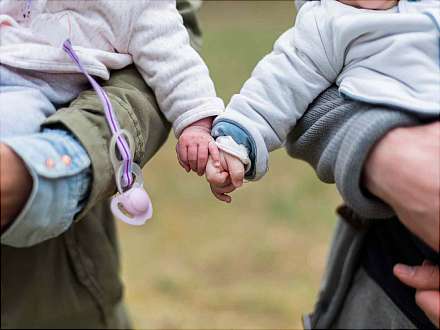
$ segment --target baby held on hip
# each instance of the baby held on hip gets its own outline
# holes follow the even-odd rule
[[[225,112],[214,121],[213,136],[218,140],[221,151],[222,167],[217,167],[208,163],[207,178],[216,197],[224,201],[230,201],[229,193],[241,186],[244,177],[250,180],[259,180],[268,170],[268,152],[284,146],[289,148],[288,136],[311,102],[322,92],[334,83],[338,85],[340,93],[351,99],[388,108],[392,111],[403,111],[428,120],[437,118],[440,113],[440,94],[437,89],[440,84],[439,50],[438,45],[440,37],[440,2],[431,0],[420,1],[356,0],[323,0],[306,2],[298,13],[295,26],[283,34],[275,44],[274,51],[261,60],[239,93],[233,96]]]
[[[70,39],[77,54],[89,74],[105,79],[109,79],[109,70],[122,68],[134,62],[146,82],[155,92],[160,109],[168,120],[173,123],[174,132],[179,139],[178,156],[182,166],[203,174],[206,163],[212,118],[221,113],[224,107],[222,100],[218,98],[207,68],[200,56],[191,46],[188,35],[174,1],[109,2],[105,1],[82,2],[54,1],[23,1],[5,0],[0,3],[1,12],[0,19],[1,31],[0,60],[5,66],[7,79],[1,82],[8,105],[20,94],[12,94],[11,90],[20,91],[29,102],[25,107],[33,110],[13,110],[10,119],[4,121],[3,134],[13,134],[14,129],[8,130],[20,112],[33,125],[22,125],[19,134],[37,131],[42,120],[54,112],[56,107],[70,101],[81,91],[87,88],[86,80],[77,74],[78,68],[62,50],[61,45],[66,38]],[[72,74],[72,78],[65,81],[66,74]],[[21,14],[25,8],[25,16]],[[106,20],[111,15],[112,20]]]

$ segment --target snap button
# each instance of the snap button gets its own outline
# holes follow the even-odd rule
[[[55,163],[53,159],[49,158],[45,161],[45,163],[46,167],[50,169],[52,169],[55,165]]]
[[[62,162],[66,165],[64,166],[70,166],[72,162],[72,161],[71,157],[67,155],[63,155],[61,158]]]

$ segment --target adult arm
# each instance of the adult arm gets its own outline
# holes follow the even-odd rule
[[[364,218],[387,218],[397,215],[403,224],[435,250],[439,252],[439,233],[440,157],[440,125],[438,121],[428,125],[421,125],[417,118],[399,111],[391,111],[385,108],[343,100],[335,87],[323,93],[310,108],[289,137],[288,150],[291,155],[309,162],[315,169],[321,180],[328,183],[335,183],[345,202],[359,215]]]
[[[395,129],[386,134],[376,145],[370,154],[365,165],[365,184],[369,191],[388,203],[396,213],[400,221],[412,232],[428,244],[433,249],[439,253],[440,203],[440,121],[434,123],[408,128]]]
[[[377,143],[367,160],[365,167],[365,183],[370,191],[389,203],[395,211],[400,221],[412,232],[424,241],[435,251],[439,252],[440,204],[440,121],[429,124],[406,128],[399,128],[391,131]],[[425,313],[430,320],[438,327],[440,315],[439,266],[430,264],[425,262],[422,266],[413,267],[402,265],[395,266],[394,273],[398,279],[407,285],[416,289],[416,303]]]
[[[362,218],[376,219],[392,217],[398,213],[405,225],[437,251],[439,246],[438,237],[439,225],[438,198],[439,194],[438,167],[439,148],[434,144],[440,140],[436,136],[439,123],[422,126],[418,119],[404,113],[344,100],[340,97],[336,87],[332,87],[321,95],[310,107],[289,137],[288,152],[294,157],[304,160],[313,166],[321,180],[328,183],[335,183],[345,202]],[[407,282],[401,274],[398,279],[418,289],[416,299],[419,306],[434,323],[438,320],[438,308],[439,298],[438,287],[427,290],[421,289],[418,280]],[[407,197],[421,192],[424,198],[417,196],[413,199]],[[429,175],[429,168],[434,171]],[[375,197],[374,193],[384,198]],[[364,188],[368,187],[373,193]]]
[[[363,182],[364,165],[371,151],[374,147],[387,133],[395,128],[419,125],[418,119],[408,114],[358,102],[346,100],[340,96],[336,86],[333,86],[319,96],[300,120],[294,130],[289,134],[287,146],[287,150],[290,155],[308,162],[315,170],[319,178],[325,183],[335,183],[345,203],[361,217],[369,219],[379,219],[392,217],[396,214],[388,204],[372,194],[364,187]]]

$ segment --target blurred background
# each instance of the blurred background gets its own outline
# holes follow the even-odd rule
[[[135,228],[119,223],[123,261],[122,266],[128,305],[136,328],[174,329],[179,328],[292,329],[301,327],[301,315],[312,310],[318,290],[335,221],[334,209],[340,201],[335,186],[321,184],[309,165],[288,157],[283,149],[271,154],[269,173],[261,182],[248,184],[233,195],[232,205],[223,204],[214,199],[204,179],[187,173],[178,166],[174,150],[175,140],[171,135],[168,142],[144,170],[147,188],[154,202],[155,216],[145,227]],[[293,1],[205,1],[200,14],[204,35],[203,56],[209,67],[219,95],[227,102],[249,76],[259,59],[269,52],[278,36],[293,24],[295,15]]]

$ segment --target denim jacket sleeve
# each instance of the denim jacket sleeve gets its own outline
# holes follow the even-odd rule
[[[43,132],[31,135],[6,138],[2,142],[8,145],[21,157],[28,169],[33,179],[33,188],[30,196],[24,208],[8,229],[1,235],[1,244],[17,247],[29,247],[62,234],[71,224],[76,213],[80,211],[83,206],[91,180],[90,171],[90,160],[85,150],[77,140],[66,131],[46,129]]]

